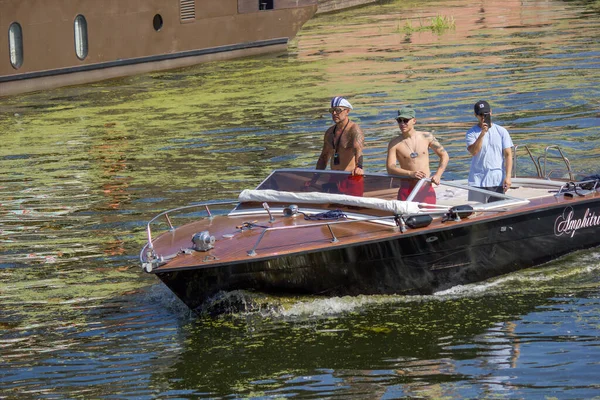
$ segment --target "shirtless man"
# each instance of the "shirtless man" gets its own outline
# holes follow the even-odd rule
[[[415,130],[416,119],[414,110],[409,108],[402,108],[398,113],[397,121],[402,134],[389,141],[386,167],[388,174],[403,175],[418,179],[429,178],[431,174],[429,166],[429,147],[441,158],[437,171],[431,178],[431,182],[438,185],[449,160],[449,156],[442,146],[431,133]],[[405,200],[418,181],[412,182],[403,182],[398,193],[398,200]],[[414,201],[422,201],[435,204],[435,193],[429,184],[427,196],[421,196],[420,200],[415,197]]]
[[[349,113],[353,108],[351,104],[343,97],[334,97],[331,101],[331,107],[329,111],[335,124],[326,130],[324,137],[324,142],[321,154],[317,162],[316,169],[320,170],[324,170],[329,162],[332,170],[347,171],[351,172],[351,175],[364,175],[363,168],[363,160],[364,134],[358,125],[349,119]]]

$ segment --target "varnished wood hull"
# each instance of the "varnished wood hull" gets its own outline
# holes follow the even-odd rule
[[[206,300],[220,291],[243,289],[269,293],[332,295],[383,294],[418,294],[429,293],[460,284],[471,283],[544,263],[571,252],[600,245],[600,193],[595,193],[584,197],[548,196],[507,211],[485,213],[456,221],[435,220],[430,226],[400,232],[392,226],[376,225],[370,222],[360,222],[344,225],[331,225],[332,232],[325,227],[283,230],[269,238],[265,236],[256,248],[256,255],[248,255],[263,229],[259,227],[241,233],[236,237],[228,240],[232,249],[237,249],[233,259],[226,259],[231,250],[223,247],[218,251],[198,252],[180,256],[152,272],[193,310],[200,312]],[[238,223],[230,217],[216,217],[209,226],[218,238],[229,233],[227,228]],[[166,254],[173,251],[181,241],[171,232],[159,238],[169,246],[156,242]],[[191,232],[205,229],[200,224],[178,233],[189,239]],[[311,223],[300,219],[289,220],[274,224],[299,225]],[[266,216],[256,218],[258,226],[271,226]]]

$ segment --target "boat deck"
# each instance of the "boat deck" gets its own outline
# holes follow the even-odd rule
[[[436,194],[437,205],[451,206],[455,206],[467,204],[478,204],[480,203],[468,200],[468,190],[442,185],[435,188]],[[555,195],[559,189],[555,186],[541,187],[533,187],[522,184],[515,184],[506,193],[506,195],[516,198],[529,200],[542,198]],[[366,192],[364,193],[363,197],[373,197],[388,200],[397,200],[398,189],[393,188]]]
[[[253,258],[269,258],[295,254],[301,247],[303,252],[319,251],[325,248],[345,247],[367,242],[388,240],[398,235],[418,235],[421,230],[446,229],[449,225],[448,215],[452,207],[470,205],[471,209],[468,216],[452,219],[450,224],[468,224],[471,220],[483,221],[495,217],[498,211],[515,211],[533,209],[544,204],[571,202],[564,196],[555,196],[565,182],[526,178],[514,178],[511,189],[497,201],[487,204],[468,200],[469,188],[466,181],[443,182],[435,187],[436,204],[396,201],[399,185],[397,177],[381,176],[371,176],[365,180],[364,191],[352,195],[303,189],[314,173],[303,171],[295,175],[287,170],[276,172],[262,183],[257,190],[245,191],[240,196],[238,205],[221,218],[201,218],[194,212],[193,222],[180,226],[158,236],[152,241],[153,259],[165,259],[166,263],[160,262],[152,267],[157,271],[185,269],[245,262]],[[199,232],[214,236],[215,246],[208,251],[193,251],[192,237]],[[398,222],[398,215],[405,219],[410,216],[429,214],[433,220],[429,226],[406,228]],[[336,209],[347,216],[342,220],[309,221],[303,218]],[[333,179],[330,175],[319,173],[323,188],[328,187]],[[386,208],[388,203],[409,205],[402,211]],[[295,205],[299,213],[291,217],[286,214],[286,208]],[[212,209],[225,204],[210,203],[211,211],[206,204],[192,207],[205,207],[209,217]],[[182,209],[162,213],[170,223],[169,216]],[[386,203],[382,209],[377,201]]]

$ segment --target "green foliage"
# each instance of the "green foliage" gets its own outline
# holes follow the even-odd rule
[[[419,27],[414,27],[412,21],[406,21],[404,27],[398,27],[397,31],[409,35],[416,32],[430,31],[439,35],[449,30],[455,30],[455,21],[453,16],[447,16],[437,15],[431,18],[429,24],[425,24],[421,18],[419,18]]]

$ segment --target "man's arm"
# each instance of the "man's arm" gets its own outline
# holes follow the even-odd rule
[[[354,137],[354,141],[353,146],[355,161],[355,167],[353,171],[352,170],[352,175],[364,175],[363,166],[363,157],[364,139],[364,135],[362,131],[358,125],[354,124],[356,131]]]
[[[331,157],[333,149],[327,140],[329,132],[329,128],[325,133],[323,141],[323,146],[322,151],[317,161],[316,168],[318,170],[326,170],[327,164]]]
[[[326,148],[324,147],[319,157],[316,165],[316,169],[319,170],[325,170],[327,166],[327,164],[330,158],[330,155]]]
[[[511,186],[512,164],[512,148],[508,147],[503,150],[504,161],[505,171],[505,178],[503,184],[503,189],[505,193]]]
[[[442,175],[446,168],[448,164],[449,160],[449,156],[441,144],[432,135],[432,139],[429,146],[436,154],[440,159],[439,165],[437,170],[435,174],[431,178],[432,182],[439,185]]]
[[[482,147],[483,141],[485,136],[488,131],[488,127],[484,124],[484,126],[481,130],[481,132],[475,142],[467,147],[468,150],[471,155],[474,156],[478,154]]]
[[[401,169],[397,167],[397,159],[396,154],[395,141],[391,141],[388,146],[386,164],[386,170],[388,174],[404,174]]]
[[[333,149],[330,145],[329,147],[327,140],[328,132],[327,130],[324,136],[323,148],[317,162],[315,169],[320,170],[325,170]],[[310,181],[305,182],[305,187],[307,188],[312,185],[314,185],[321,174],[315,173]]]

